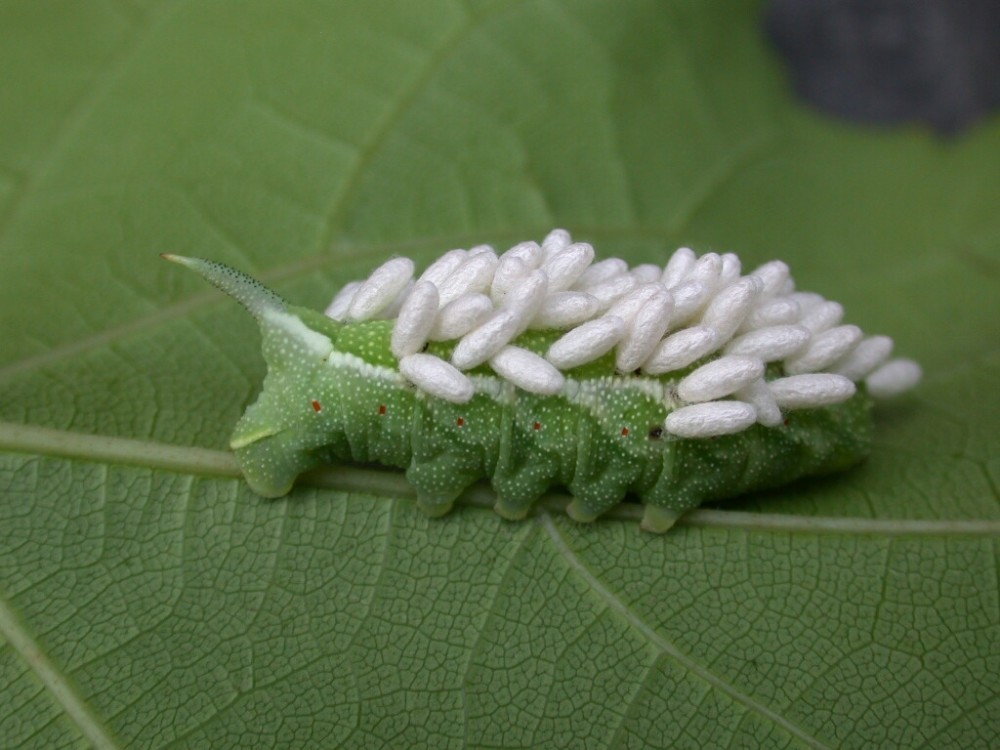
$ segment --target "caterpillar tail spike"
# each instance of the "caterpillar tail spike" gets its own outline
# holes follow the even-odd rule
[[[287,305],[281,297],[257,280],[245,273],[220,262],[168,253],[162,253],[161,258],[183,266],[197,273],[214,286],[240,302],[258,321],[266,311],[285,312]]]

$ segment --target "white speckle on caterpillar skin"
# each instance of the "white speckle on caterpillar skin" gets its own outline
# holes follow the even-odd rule
[[[263,317],[271,324],[283,330],[293,340],[299,343],[313,354],[322,359],[328,356],[334,348],[330,338],[308,327],[298,316],[282,311],[268,310],[263,313]]]
[[[738,401],[717,401],[683,407],[670,413],[665,420],[665,429],[671,434],[685,438],[704,438],[736,433],[748,428],[757,421],[756,411],[752,405]]]
[[[792,409],[821,407],[842,402],[854,395],[856,388],[854,383],[841,375],[829,373],[813,373],[790,376],[770,381],[768,385],[779,407]]]
[[[611,350],[625,333],[626,325],[620,318],[613,316],[605,316],[576,327],[551,345],[545,357],[560,370],[567,370],[594,360]]]
[[[411,354],[399,360],[400,373],[408,380],[420,389],[430,395],[455,403],[467,403],[475,393],[472,381],[453,366],[438,357],[426,354]]]
[[[553,395],[559,393],[565,382],[565,378],[557,368],[540,356],[523,348],[512,346],[506,346],[489,360],[490,367],[499,375],[523,390],[540,395]]]
[[[764,363],[758,359],[741,356],[727,355],[701,366],[681,381],[677,389],[678,395],[685,401],[693,403],[715,400],[731,394],[763,376],[764,372]]]
[[[414,270],[414,262],[407,258],[393,258],[382,265],[358,288],[354,295],[348,310],[348,316],[352,321],[360,322],[371,319],[392,303],[412,278]]]
[[[914,387],[920,380],[922,376],[922,369],[915,361],[907,359],[895,359],[881,366],[864,380],[871,396],[878,399],[891,398]]]

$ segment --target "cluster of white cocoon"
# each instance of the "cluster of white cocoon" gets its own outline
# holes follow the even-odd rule
[[[618,372],[658,376],[680,370],[710,355],[719,355],[682,378],[674,390],[683,405],[671,411],[664,426],[672,435],[693,438],[735,433],[757,422],[773,427],[782,421],[782,409],[814,408],[848,400],[855,392],[855,382],[865,380],[869,393],[878,398],[893,396],[916,385],[922,374],[917,363],[907,360],[888,361],[893,341],[885,336],[866,337],[856,325],[841,325],[844,308],[813,293],[797,292],[785,262],[772,261],[743,276],[737,255],[708,253],[699,257],[689,248],[679,248],[663,268],[648,263],[631,269],[621,258],[595,262],[592,245],[573,242],[567,230],[554,229],[541,244],[524,241],[498,256],[490,245],[448,251],[415,279],[413,261],[395,257],[374,271],[367,280],[346,285],[325,311],[328,316],[343,323],[395,318],[390,346],[404,377],[429,395],[461,404],[474,396],[474,383],[464,371],[486,364],[503,379],[530,393],[558,395],[567,383],[564,371],[591,362],[613,350]],[[566,331],[543,356],[511,344],[527,329],[557,329]],[[428,341],[456,341],[450,362],[422,352]],[[785,376],[765,382],[766,363],[780,362]]]

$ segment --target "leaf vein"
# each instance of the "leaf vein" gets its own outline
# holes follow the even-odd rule
[[[711,672],[707,668],[684,653],[650,626],[590,571],[570,547],[557,528],[551,517],[546,514],[541,517],[541,522],[557,550],[564,558],[573,571],[582,579],[605,605],[624,619],[645,639],[662,653],[672,658],[696,677],[718,690],[736,703],[774,723],[810,747],[820,749],[828,746],[773,710]]]

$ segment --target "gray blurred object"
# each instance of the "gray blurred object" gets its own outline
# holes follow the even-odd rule
[[[766,33],[787,61],[798,95],[820,109],[851,120],[879,124],[923,122],[944,133],[956,133],[1000,106],[1000,0],[771,0],[765,16]]]

